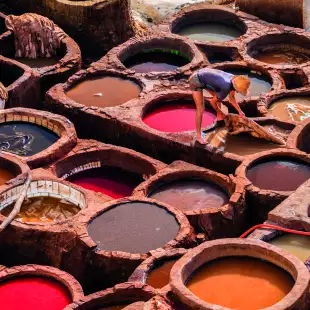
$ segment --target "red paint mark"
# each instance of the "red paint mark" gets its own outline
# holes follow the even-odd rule
[[[66,287],[60,283],[54,280],[40,277],[32,277],[25,277],[13,279],[5,282],[0,285],[0,308],[7,310],[61,310],[73,301]]]
[[[126,171],[116,168],[109,168],[100,168],[96,169],[86,170],[74,175],[70,176],[69,181],[84,188],[98,192],[100,192],[108,196],[116,199],[119,198],[130,196],[132,192],[137,185],[143,181],[140,177],[136,175]]]
[[[161,105],[154,108],[150,111],[146,115],[143,120],[146,125],[157,130],[165,132],[181,132],[186,131],[195,130],[195,120],[196,110],[195,105],[190,102],[182,101],[176,101],[171,102],[167,102]],[[206,109],[203,115],[202,128],[206,127],[214,123],[216,119],[216,115],[212,110]]]

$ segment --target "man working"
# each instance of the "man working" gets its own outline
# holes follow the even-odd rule
[[[207,142],[201,137],[201,127],[203,114],[205,109],[203,93],[203,89],[206,89],[213,97],[210,102],[211,105],[215,110],[217,114],[217,122],[222,122],[226,115],[221,109],[221,103],[228,95],[230,104],[237,110],[240,116],[245,116],[235,98],[235,92],[248,96],[249,92],[250,81],[248,77],[244,76],[236,76],[226,72],[219,70],[207,68],[204,68],[191,75],[189,82],[190,87],[193,92],[193,97],[196,107],[196,141],[201,144],[206,144]]]

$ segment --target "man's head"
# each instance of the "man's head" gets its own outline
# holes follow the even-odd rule
[[[249,78],[246,76],[241,75],[239,76],[237,76],[237,75],[233,77],[232,82],[234,88],[236,92],[237,92],[245,96],[249,96],[249,87],[251,82]]]

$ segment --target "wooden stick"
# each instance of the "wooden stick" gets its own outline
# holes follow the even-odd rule
[[[24,187],[19,197],[16,201],[13,209],[9,215],[2,223],[0,226],[0,232],[1,232],[13,221],[16,216],[20,211],[22,204],[26,196],[28,188],[29,188],[31,181],[30,171],[29,173],[28,171],[27,179],[24,184]]]

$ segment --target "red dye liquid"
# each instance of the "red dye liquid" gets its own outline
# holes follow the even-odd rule
[[[60,283],[51,279],[33,276],[34,277],[26,277],[14,279],[5,282],[0,285],[0,308],[4,310],[61,310],[73,301],[72,300],[68,290]]]
[[[172,101],[166,102],[159,106],[155,107],[147,113],[143,119],[144,123],[150,127],[155,129],[159,131],[168,132],[179,132],[186,131],[195,130],[195,121],[196,109],[194,104],[190,101],[179,100],[177,101]],[[214,123],[216,119],[216,115],[212,110],[206,109],[203,115],[202,128],[209,126]]]
[[[143,181],[142,178],[137,175],[121,169],[113,167],[105,167],[96,169],[86,170],[71,176],[68,179],[69,181],[82,187],[91,190],[102,193],[108,196],[116,199],[119,198],[130,196],[135,187]]]

